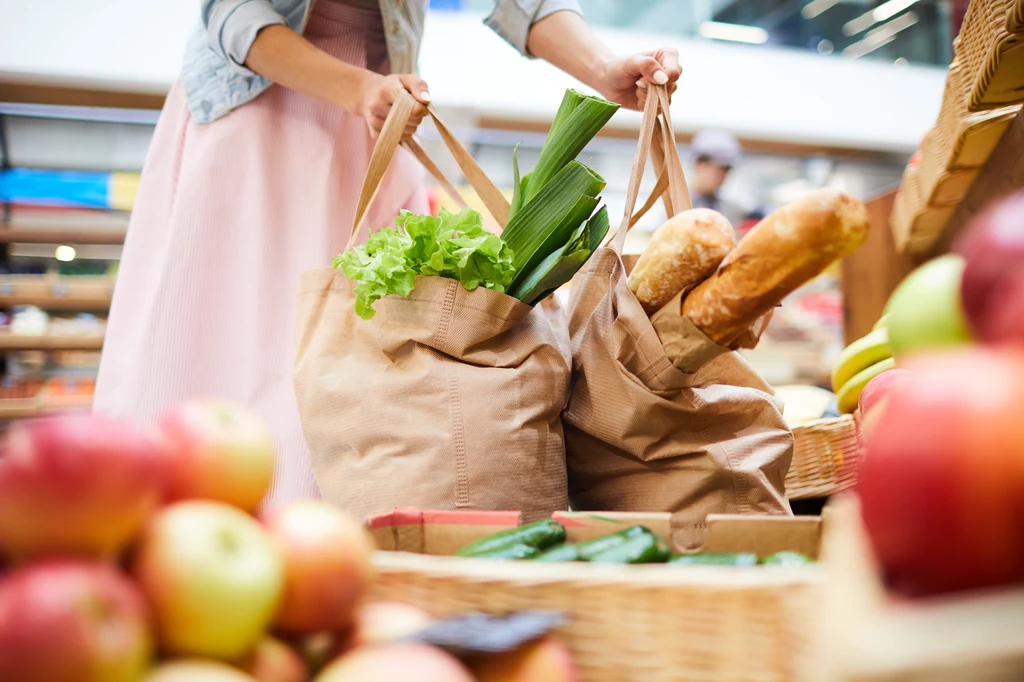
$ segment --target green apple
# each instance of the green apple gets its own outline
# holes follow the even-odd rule
[[[164,509],[151,521],[143,535],[133,563],[133,573],[152,605],[161,646],[164,651],[173,655],[207,657],[233,661],[249,652],[265,633],[275,614],[283,595],[285,574],[283,552],[278,544],[253,517],[225,503],[202,500],[176,503]]]
[[[894,356],[898,357],[921,351],[959,346],[971,342],[971,335],[961,302],[960,287],[965,263],[962,257],[950,254],[933,260],[916,269],[897,287],[886,306],[889,343]]]

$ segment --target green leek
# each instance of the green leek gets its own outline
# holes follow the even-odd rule
[[[546,297],[567,281],[571,280],[593,252],[592,244],[599,244],[607,233],[609,225],[607,207],[603,207],[585,224],[576,231],[563,250],[554,252],[529,273],[518,285],[514,281],[509,290],[510,295],[528,304],[533,305]]]
[[[565,94],[540,153],[536,167],[521,177],[518,159],[518,144],[512,155],[514,186],[508,221],[501,236],[513,254],[513,263],[516,273],[506,290],[516,298],[533,305],[572,278],[603,240],[608,230],[607,210],[600,206],[599,195],[606,185],[602,176],[575,158],[619,108],[616,104],[569,89]]]
[[[584,148],[605,125],[618,108],[615,104],[599,98],[586,96],[572,90],[568,90],[548,135],[526,189],[523,199],[524,204],[530,202],[566,164],[575,159]]]

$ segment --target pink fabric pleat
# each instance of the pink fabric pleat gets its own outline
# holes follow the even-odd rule
[[[298,280],[301,272],[326,266],[343,249],[373,145],[364,122],[331,105],[277,86],[213,124],[198,125],[190,117],[180,82],[171,90],[149,151],[120,266],[96,391],[95,410],[123,418],[144,429],[166,410],[184,399],[211,397],[236,401],[263,416],[275,431],[279,453],[273,486],[264,507],[319,495],[298,416],[292,381],[293,335]],[[388,69],[381,15],[338,3],[318,2],[305,34],[315,45],[343,61],[383,73]],[[402,149],[389,170],[367,224],[375,229],[388,224],[401,207],[426,212],[422,167]]]

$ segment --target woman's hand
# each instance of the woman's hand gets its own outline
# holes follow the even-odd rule
[[[676,88],[676,82],[681,74],[677,50],[670,48],[662,48],[656,51],[626,56],[615,56],[608,59],[598,75],[597,82],[592,85],[606,98],[628,109],[643,110],[646,97],[648,84],[668,85],[670,95]]]
[[[411,93],[417,101],[405,137],[410,137],[426,113],[426,105],[430,100],[426,83],[412,75],[382,75],[344,62],[329,55],[286,26],[274,25],[260,31],[247,56],[246,65],[254,71],[287,88],[327,101],[365,120],[373,137],[378,136],[398,92],[403,89]]]
[[[404,135],[405,139],[411,138],[427,112],[426,105],[431,101],[426,83],[413,75],[393,75],[383,76],[369,71],[362,86],[356,113],[366,121],[372,138],[376,139],[380,133],[398,93],[402,90],[406,90],[417,100]]]
[[[625,56],[615,55],[600,41],[580,15],[571,11],[558,11],[533,24],[528,35],[527,47],[530,53],[545,60],[598,91],[604,97],[630,109],[643,110],[648,84],[667,85],[671,94],[681,73],[677,51],[669,47],[645,53]]]

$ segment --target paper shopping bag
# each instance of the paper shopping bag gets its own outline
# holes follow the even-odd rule
[[[527,522],[567,507],[567,488],[561,412],[566,404],[570,373],[566,334],[552,326],[559,318],[548,306],[531,307],[505,294],[481,287],[467,292],[457,280],[420,276],[409,298],[390,296],[377,300],[375,318],[364,321],[354,313],[354,284],[339,271],[327,269],[304,274],[299,293],[294,381],[303,428],[321,495],[348,511],[363,517],[391,511],[394,507],[520,511]],[[354,234],[412,110],[409,97],[402,109],[396,104],[375,149],[353,230]],[[508,204],[442,122],[435,120],[439,131],[498,224],[503,226]],[[435,176],[440,172],[414,144],[413,150]]]

